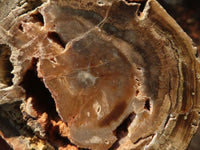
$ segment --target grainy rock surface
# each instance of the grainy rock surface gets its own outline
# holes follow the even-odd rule
[[[199,124],[200,96],[199,88],[200,84],[200,61],[192,41],[180,27],[155,0],[115,0],[89,0],[73,1],[69,0],[27,1],[17,1],[5,1],[0,3],[0,55],[0,137],[4,140],[14,149],[90,149],[94,150],[115,149],[186,149]]]

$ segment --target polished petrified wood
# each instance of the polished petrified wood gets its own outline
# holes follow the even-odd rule
[[[25,149],[44,147],[48,149],[72,149],[85,148],[94,150],[117,149],[123,150],[136,149],[186,149],[198,126],[199,118],[198,114],[200,107],[200,94],[199,89],[200,83],[199,58],[191,40],[176,23],[155,0],[82,0],[78,1],[64,0],[49,0],[38,7],[25,13],[21,9],[26,6],[21,6],[14,17],[10,14],[1,21],[0,26],[1,42],[0,57],[0,75],[1,79],[0,100],[0,120],[6,120],[0,127],[0,134],[8,143],[14,149],[25,147]],[[17,129],[18,123],[15,118],[18,113],[24,129]],[[19,112],[6,117],[9,111],[15,106]],[[11,51],[10,59],[12,66],[4,57],[8,58]],[[8,70],[12,70],[13,78]],[[9,125],[9,129],[4,128]]]

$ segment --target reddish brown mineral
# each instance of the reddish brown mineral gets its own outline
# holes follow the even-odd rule
[[[117,149],[121,150],[140,149],[185,149],[196,131],[199,121],[198,114],[200,107],[200,94],[199,90],[200,82],[200,70],[199,58],[195,57],[196,51],[191,40],[176,23],[155,0],[114,0],[83,0],[79,1],[63,0],[50,0],[35,9],[13,19],[9,15],[0,23],[0,43],[8,46],[11,50],[10,60],[12,63],[14,76],[10,87],[1,87],[0,92],[0,98],[1,109],[6,112],[3,106],[10,107],[16,100],[21,100],[19,112],[24,126],[31,132],[29,136],[25,136],[24,130],[20,130],[15,137],[6,133],[5,125],[14,124],[8,121],[0,127],[2,137],[15,149],[23,145],[27,149],[44,145],[51,149],[72,149],[85,148],[94,150]],[[0,70],[0,76],[6,77],[6,73]],[[0,114],[0,119],[6,117]],[[11,130],[17,130],[12,125]],[[26,137],[20,142],[22,136]],[[34,135],[36,140],[31,140]],[[18,142],[22,144],[17,147]],[[31,143],[41,143],[34,145]],[[6,23],[10,23],[7,27]]]

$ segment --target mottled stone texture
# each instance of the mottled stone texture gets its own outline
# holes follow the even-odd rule
[[[0,20],[0,122],[0,136],[14,149],[73,149],[112,150],[117,149],[121,150],[140,149],[186,149],[193,135],[196,131],[199,123],[200,95],[199,89],[200,83],[200,60],[191,40],[177,24],[155,0],[85,0],[75,1],[69,0],[27,1],[16,1],[11,2],[0,2]]]

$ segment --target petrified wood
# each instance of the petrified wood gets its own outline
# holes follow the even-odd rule
[[[193,135],[196,131],[199,123],[200,95],[199,89],[200,83],[200,66],[196,48],[193,45],[192,41],[186,34],[158,3],[154,0],[82,0],[78,1],[66,0],[32,1],[25,1],[21,2],[16,0],[18,6],[14,9],[9,8],[5,13],[0,9],[0,13],[5,15],[1,17],[0,28],[0,62],[0,82],[0,136],[14,149],[43,149],[80,149],[84,148],[93,150],[118,149],[122,150],[139,149],[186,149]]]

